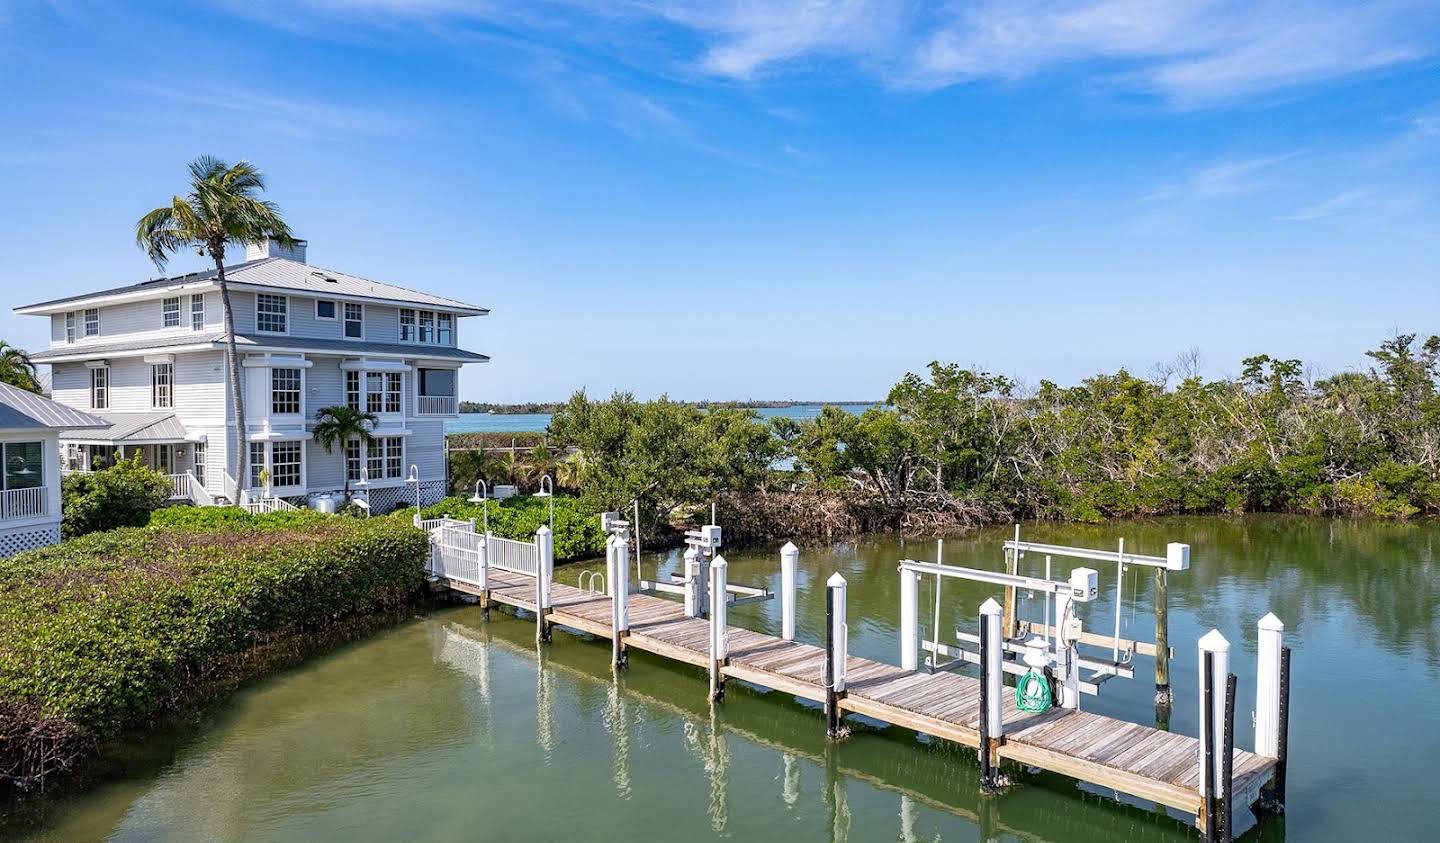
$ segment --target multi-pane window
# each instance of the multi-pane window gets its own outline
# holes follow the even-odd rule
[[[272,373],[272,414],[299,414],[301,410],[301,370],[297,368],[273,368]]]
[[[193,294],[190,298],[191,320],[191,329],[194,331],[202,331],[205,327],[205,304],[203,294]]]
[[[65,313],[65,339],[66,343],[75,343],[77,336],[77,320],[75,311],[70,311]]]
[[[173,473],[174,459],[174,446],[167,444],[155,445],[155,469],[163,474],[168,474]]]
[[[91,376],[90,395],[92,409],[100,410],[109,409],[109,367],[101,366],[90,369]]]
[[[39,441],[27,442],[11,442],[0,444],[0,459],[3,463],[3,483],[0,487],[6,490],[14,490],[41,487],[45,485],[45,464],[43,443]],[[39,499],[18,499],[11,504],[17,508],[9,514],[19,515],[39,515]]]
[[[385,439],[386,459],[386,477],[398,479],[402,476],[403,466],[403,440],[399,437],[389,437]]]
[[[271,443],[271,471],[272,485],[279,488],[301,486],[302,443],[298,441],[284,441]]]
[[[415,310],[402,308],[399,312],[400,340],[403,342],[414,342],[416,339],[416,314]]]
[[[152,408],[170,408],[174,406],[173,397],[174,363],[152,364]]]
[[[257,319],[257,330],[269,333],[285,333],[287,329],[288,300],[284,296],[268,294],[258,294],[256,307]]]
[[[91,308],[84,311],[84,336],[89,337],[98,336],[100,332],[99,317],[99,308]]]
[[[370,478],[380,478],[384,477],[385,462],[384,457],[384,439],[375,439],[368,443],[368,455],[367,466]]]
[[[250,487],[262,487],[260,473],[266,468],[266,448],[264,442],[252,442],[249,446],[250,453],[249,462]]]
[[[206,484],[207,464],[207,443],[203,442],[198,442],[194,445],[193,468],[193,472],[202,487]]]
[[[452,344],[453,332],[453,315],[448,313],[439,313],[437,316],[437,324],[436,343],[443,345],[448,345]]]
[[[362,304],[346,302],[344,306],[344,337],[349,338],[363,338],[363,324],[364,310]]]
[[[419,341],[422,343],[432,343],[434,340],[434,332],[435,314],[431,311],[419,311]]]
[[[316,300],[315,305],[315,315],[317,319],[332,320],[336,318],[336,302],[332,300]]]
[[[351,438],[346,441],[345,446],[346,469],[348,481],[354,482],[362,479],[361,441],[357,438]]]
[[[400,413],[402,409],[402,378],[400,373],[389,372],[385,374],[385,389],[384,412],[389,413]]]
[[[181,323],[181,297],[167,297],[162,300],[162,325],[166,328],[179,327]]]
[[[384,373],[378,372],[366,372],[366,411],[376,413],[383,412],[384,390]]]
[[[402,308],[399,312],[400,328],[400,341],[405,342],[417,342],[431,344],[452,345],[454,340],[454,315],[449,313],[438,313],[434,311]]]
[[[348,371],[344,372],[345,382],[346,407],[357,410],[361,409],[360,390],[360,373],[356,371]]]

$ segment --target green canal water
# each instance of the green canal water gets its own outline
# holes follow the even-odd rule
[[[719,839],[808,841],[1193,840],[1185,821],[1148,805],[1055,776],[1020,773],[1018,783],[999,796],[981,796],[973,753],[899,729],[857,728],[849,740],[828,745],[817,709],[733,682],[722,704],[709,707],[703,673],[638,653],[617,681],[608,668],[609,644],[562,634],[537,651],[532,621],[497,612],[486,624],[475,607],[444,608],[251,685],[195,723],[121,751],[107,781],[83,793],[31,805],[9,821],[7,834],[33,840],[627,840]],[[1363,523],[1279,517],[1175,518],[1090,527],[1039,525],[1025,529],[1029,539],[1109,548],[1122,535],[1135,552],[1161,554],[1167,540],[1191,543],[1193,568],[1170,579],[1175,705],[1169,728],[1196,733],[1195,641],[1213,626],[1230,638],[1239,687],[1237,742],[1251,747],[1256,619],[1271,609],[1283,619],[1293,655],[1289,816],[1252,825],[1247,839],[1318,841],[1435,839],[1440,756],[1440,523]],[[898,558],[934,559],[934,542],[878,537],[802,550],[798,638],[822,640],[823,581],[837,569],[849,579],[852,653],[893,662],[897,659]],[[1152,662],[1139,658],[1135,681],[1113,680],[1084,707],[1140,722],[1154,722]],[[1123,581],[1122,634],[1149,640],[1153,627],[1149,571]],[[945,562],[999,569],[1003,529],[945,541]],[[729,554],[733,582],[778,586],[778,558],[772,551]],[[942,628],[971,623],[989,588],[945,585]],[[1101,567],[1102,599],[1084,612],[1087,630],[1108,631],[1113,621],[1114,573]],[[774,601],[735,609],[734,624],[778,633],[780,607]],[[674,569],[678,559],[670,553],[645,556],[645,574]],[[921,615],[930,622],[930,584],[924,584]],[[556,578],[574,584],[582,568],[568,567]]]

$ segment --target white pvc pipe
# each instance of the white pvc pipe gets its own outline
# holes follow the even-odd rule
[[[1282,640],[1284,625],[1273,613],[1267,613],[1258,623],[1257,680],[1255,734],[1255,753],[1264,757],[1279,758],[1280,693]]]
[[[800,550],[792,543],[788,541],[780,550],[781,573],[782,638],[787,641],[794,640],[796,615],[796,572]]]
[[[1003,608],[991,597],[980,608],[981,633],[985,638],[986,675],[987,731],[991,740],[1003,736],[1002,704],[1004,688],[1003,681],[1002,656],[1003,640],[1001,631]]]
[[[901,569],[900,598],[901,603],[900,620],[901,632],[900,655],[900,665],[903,669],[913,671],[917,669],[918,597],[919,574],[913,570]]]
[[[845,690],[846,671],[848,655],[848,626],[846,622],[846,596],[847,584],[845,578],[837,572],[831,576],[827,582],[827,587],[835,592],[835,602],[832,620],[832,631],[834,644],[833,665],[833,687],[837,694]]]
[[[1199,680],[1200,741],[1198,749],[1198,761],[1203,772],[1206,741],[1210,741],[1213,747],[1215,772],[1212,786],[1217,794],[1223,791],[1223,760],[1224,752],[1223,731],[1227,677],[1229,673],[1229,657],[1230,643],[1217,629],[1213,629],[1198,641],[1199,665]],[[1205,664],[1207,653],[1215,654],[1212,678],[1215,688],[1213,694],[1213,734],[1207,734],[1204,715],[1205,687]],[[1210,794],[1202,788],[1202,797]]]
[[[553,534],[549,527],[543,525],[536,531],[536,540],[538,560],[537,571],[538,604],[540,609],[549,609],[551,605],[551,587],[553,579],[554,552],[553,547]]]
[[[723,681],[720,672],[720,664],[727,656],[727,617],[726,592],[728,564],[723,556],[718,556],[710,563],[709,570],[711,579],[710,588],[710,652],[711,696],[712,700],[716,698]]]

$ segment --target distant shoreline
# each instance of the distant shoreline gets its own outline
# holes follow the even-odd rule
[[[735,407],[749,409],[786,408],[805,406],[828,406],[882,405],[882,400],[827,401],[810,400],[732,401],[704,400],[700,401],[678,401],[673,403],[702,408],[713,406]],[[553,414],[566,402],[549,402],[508,404],[462,401],[460,405],[460,413],[477,413],[503,415],[538,414]]]

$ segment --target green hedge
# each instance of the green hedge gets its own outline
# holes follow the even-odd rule
[[[71,724],[79,735],[102,739],[148,719],[202,685],[226,659],[276,635],[320,631],[343,617],[399,608],[421,594],[427,540],[423,534],[397,519],[330,519],[298,526],[260,519],[203,532],[179,527],[130,528],[94,534],[0,561],[0,712],[30,711],[34,717]],[[32,768],[33,747],[0,741],[0,785],[33,786],[47,771]]]
[[[600,528],[599,513],[583,507],[577,497],[561,495],[555,497],[555,556],[557,562],[603,556],[605,552],[605,536]],[[489,505],[489,526],[493,535],[520,540],[533,540],[536,530],[550,520],[548,499],[529,496],[517,496],[501,501],[491,501]],[[476,518],[477,525],[482,523],[482,505],[470,503],[464,496],[448,497],[422,511],[425,518],[438,518],[444,515],[460,519]],[[399,510],[396,514],[409,518],[414,510]]]
[[[300,528],[333,520],[334,516],[326,515],[310,510],[287,511],[253,515],[237,507],[221,507],[173,506],[158,510],[150,515],[149,526],[182,528],[189,530],[210,530],[226,528],[243,529],[247,528],[264,529]]]

